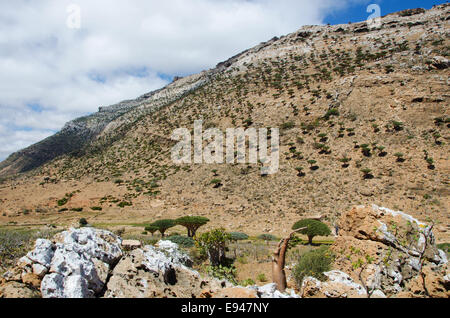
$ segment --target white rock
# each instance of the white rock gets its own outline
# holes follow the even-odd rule
[[[251,289],[256,290],[259,297],[265,299],[286,298],[301,298],[292,290],[288,290],[284,293],[279,292],[276,288],[276,284],[272,283],[268,284],[261,287],[256,286],[248,288]]]
[[[89,291],[88,282],[83,276],[79,275],[73,275],[66,278],[64,282],[64,298],[94,298],[94,294],[90,289]]]
[[[32,265],[33,274],[37,275],[37,276],[42,278],[43,277],[48,273],[48,268],[40,264],[37,263]]]
[[[437,261],[439,262],[439,265],[443,265],[447,263],[448,263],[448,261],[446,253],[442,250],[438,250],[439,257]]]
[[[64,292],[64,276],[56,273],[51,273],[53,274],[46,275],[43,279],[41,283],[41,293],[43,298],[63,298],[65,297]]]
[[[347,286],[355,290],[358,294],[362,295],[367,294],[364,288],[360,285],[354,282],[352,278],[347,274],[343,272],[334,270],[335,271],[325,272],[324,275],[328,277],[329,281],[335,283],[339,283]]]
[[[265,294],[273,294],[276,290],[276,284],[274,283],[270,283],[272,284],[268,284],[261,287],[258,287],[258,292],[264,295]]]
[[[107,231],[90,228],[82,228],[78,229],[71,229],[68,231],[62,233],[58,236],[62,239],[62,243],[66,246],[73,246],[73,251],[80,253],[84,253],[94,258],[96,258],[108,264],[111,264],[117,261],[122,255],[121,243],[122,243],[121,239],[113,234]]]
[[[121,243],[121,239],[109,232],[90,228],[83,228],[79,229],[74,229],[58,234],[57,238],[58,244],[51,246],[55,250],[48,265],[50,274],[45,276],[41,284],[41,290],[43,298],[88,298],[93,297],[102,290],[105,284],[110,266],[116,264],[122,256]]]
[[[52,242],[48,240],[41,239],[37,239],[35,245],[34,250],[28,253],[27,256],[33,263],[38,263],[44,266],[49,267],[51,261],[53,257],[55,248]]]
[[[387,298],[387,296],[380,290],[375,290],[372,294],[371,298]]]

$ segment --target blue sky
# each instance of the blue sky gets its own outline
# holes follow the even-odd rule
[[[356,22],[365,21],[369,15],[366,11],[367,6],[372,3],[380,6],[382,16],[395,12],[407,9],[416,8],[421,8],[430,9],[433,5],[437,5],[449,2],[448,1],[440,0],[368,0],[361,3],[356,3],[350,4],[343,10],[336,10],[325,17],[324,22],[326,24],[344,24],[350,22]]]
[[[173,77],[196,73],[210,68],[236,54],[269,39],[298,30],[302,25],[347,23],[366,20],[370,14],[366,11],[368,4],[375,3],[380,5],[382,15],[405,9],[419,7],[430,8],[434,4],[440,4],[448,1],[386,0],[167,0],[135,0],[131,1],[113,0],[42,0],[38,1],[17,0],[13,1],[0,1],[0,114],[0,161],[10,154],[53,134],[62,128],[67,121],[97,111],[98,107],[114,104],[126,99],[131,99],[171,83]],[[72,25],[78,16],[79,28]]]

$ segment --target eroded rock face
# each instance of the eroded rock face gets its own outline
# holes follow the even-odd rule
[[[210,282],[202,279],[198,273],[188,268],[192,263],[189,257],[179,249],[178,245],[169,241],[160,241],[156,247],[152,246],[146,246],[140,249],[135,249],[124,256],[114,269],[111,275],[105,297],[116,298],[132,298],[181,297],[198,297],[207,286],[211,288],[215,289],[219,286],[211,286]]]
[[[337,271],[326,273],[328,280],[323,282],[310,278],[305,279],[301,294],[305,297],[367,297],[370,293],[370,297],[450,297],[449,285],[444,278],[449,274],[446,253],[437,249],[431,226],[419,221],[411,216],[399,211],[394,211],[374,205],[370,207],[356,207],[343,214],[339,222],[339,235],[331,248],[336,256],[334,267]]]
[[[121,239],[109,232],[90,228],[83,228],[79,229],[71,229],[57,235],[54,242],[40,239],[36,241],[35,248],[20,260],[16,268],[5,274],[6,280],[20,282],[40,288],[42,298],[90,298],[101,294],[107,280],[109,270],[114,267],[123,255],[121,248]]]

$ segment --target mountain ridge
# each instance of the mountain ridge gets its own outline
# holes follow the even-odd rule
[[[194,91],[205,83],[209,81],[210,77],[224,71],[240,60],[243,56],[258,52],[287,37],[295,35],[301,38],[307,38],[316,32],[320,32],[328,26],[307,25],[294,32],[280,38],[276,37],[239,53],[225,61],[218,63],[216,67],[184,78],[179,78],[166,86],[151,92],[142,95],[135,99],[127,100],[105,107],[100,107],[98,112],[77,118],[66,123],[59,132],[39,142],[14,153],[0,163],[0,178],[17,173],[28,172],[62,155],[78,151],[87,146],[107,128],[111,129],[118,128],[113,122],[138,107],[146,108],[148,103],[157,104],[141,112],[138,116],[155,110],[159,107],[169,104],[187,93]],[[423,13],[427,11],[421,8],[404,10],[396,13],[387,14],[384,18],[392,16],[407,17]],[[352,23],[352,27],[356,33],[369,31],[365,22]],[[174,96],[169,96],[173,86],[178,87],[181,92],[175,92]],[[340,24],[332,26],[341,28],[347,25]],[[180,84],[187,83],[186,88],[180,88]],[[444,8],[449,4],[445,4],[437,7]],[[194,83],[189,79],[196,79]],[[151,99],[156,96],[156,100]],[[165,98],[161,95],[166,94]]]

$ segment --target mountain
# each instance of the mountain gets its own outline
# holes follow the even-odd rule
[[[191,214],[208,216],[212,221],[210,225],[255,234],[266,232],[281,234],[287,231],[286,225],[303,217],[320,216],[330,224],[343,212],[355,205],[372,203],[405,211],[420,219],[432,218],[440,222],[435,231],[440,240],[448,240],[449,178],[448,143],[449,115],[449,4],[444,4],[427,11],[420,9],[403,11],[383,17],[381,28],[370,29],[366,22],[331,26],[306,26],[291,34],[263,43],[219,64],[216,68],[177,80],[166,87],[133,100],[100,109],[98,113],[69,122],[58,134],[12,155],[0,165],[1,175],[5,177],[0,190],[0,221],[70,222],[82,214],[102,224],[127,224]],[[192,130],[197,119],[204,120],[204,129],[216,127],[222,131],[231,127],[280,127],[280,168],[277,174],[264,176],[259,173],[261,164],[177,165],[171,161],[172,131],[181,127]],[[90,207],[102,207],[102,213],[93,216]],[[84,208],[80,215],[65,210]]]

